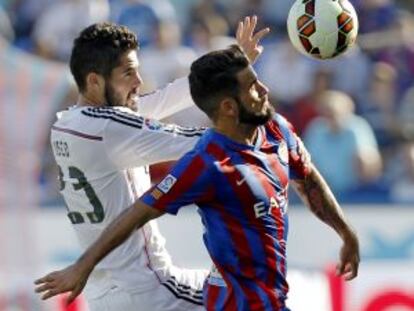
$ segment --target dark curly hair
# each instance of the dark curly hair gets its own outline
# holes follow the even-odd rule
[[[229,48],[208,53],[202,56],[192,63],[189,78],[191,96],[196,105],[211,119],[215,119],[216,112],[220,101],[223,97],[229,97],[238,98],[240,87],[237,78],[238,73],[249,66],[249,60],[238,45],[231,45]]]
[[[136,35],[126,27],[106,22],[91,25],[83,30],[75,40],[70,59],[70,69],[78,87],[81,92],[85,90],[86,84],[86,77],[89,73],[94,72],[99,74],[108,79],[113,69],[119,65],[121,55],[130,50],[137,49],[138,44]]]

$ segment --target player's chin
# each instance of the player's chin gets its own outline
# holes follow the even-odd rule
[[[266,101],[263,106],[262,111],[263,113],[273,115],[275,113],[275,109],[274,108],[270,103],[269,101]]]

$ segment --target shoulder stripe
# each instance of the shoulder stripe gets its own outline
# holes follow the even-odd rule
[[[193,134],[199,133],[201,134],[205,132],[206,128],[204,127],[189,127],[177,126],[177,130],[184,133],[190,133],[188,134],[195,133]]]
[[[140,129],[142,129],[143,124],[142,121],[136,120],[128,120],[116,114],[111,114],[103,113],[105,114],[99,113],[99,114],[87,112],[88,111],[82,111],[81,113],[87,116],[95,118],[108,119],[110,119],[114,121],[122,124]]]
[[[147,120],[151,120],[143,117],[125,112],[117,111],[112,108],[100,107],[98,108],[88,108],[80,112],[84,115],[95,118],[109,119],[122,124],[140,129],[142,129]],[[173,133],[179,135],[188,137],[201,136],[204,132],[206,128],[202,127],[184,127],[176,125],[170,124],[166,124],[165,126],[161,126],[160,129],[165,132]],[[161,123],[161,121],[160,124],[165,125]]]
[[[161,284],[166,287],[176,298],[185,300],[191,303],[198,305],[203,305],[203,290],[201,289],[192,288],[191,286],[187,285],[179,284],[175,277],[173,276],[165,282]]]
[[[167,127],[163,129],[167,132],[174,133],[184,136],[189,137],[200,136],[205,132],[205,128],[186,128],[178,126],[173,126],[175,127]]]
[[[171,276],[165,283],[168,283],[172,285],[177,288],[181,289],[183,292],[185,291],[194,293],[196,295],[203,294],[203,289],[197,289],[190,286],[191,285],[181,284],[179,283],[175,276]]]
[[[82,111],[82,113],[87,112],[91,115],[99,117],[99,116],[106,115],[113,115],[125,120],[133,122],[141,123],[141,125],[144,121],[144,117],[130,113],[116,110],[112,108],[98,107],[94,108],[86,108],[88,109]]]

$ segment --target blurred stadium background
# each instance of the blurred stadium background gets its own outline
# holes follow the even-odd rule
[[[259,75],[270,89],[272,100],[278,111],[289,118],[305,141],[315,162],[329,182],[342,205],[361,237],[362,260],[359,278],[348,285],[337,279],[332,274],[340,243],[333,232],[314,219],[292,193],[290,210],[291,222],[288,248],[291,288],[290,304],[293,311],[414,311],[414,21],[414,2],[410,0],[352,0],[360,18],[360,33],[357,46],[342,58],[323,62],[307,59],[295,52],[287,39],[285,21],[293,0],[0,0],[0,289],[0,311],[87,310],[82,298],[66,310],[60,298],[44,304],[33,292],[32,280],[50,269],[61,267],[73,261],[80,252],[66,217],[64,203],[57,192],[56,169],[49,147],[49,129],[56,111],[75,104],[76,92],[66,65],[73,39],[82,28],[94,22],[108,20],[124,24],[135,30],[142,45],[139,52],[146,93],[186,73],[191,61],[206,51],[228,45],[240,18],[249,14],[258,14],[261,24],[270,26],[273,32],[264,40],[265,52],[256,66]],[[178,264],[191,267],[209,267],[209,261],[201,241],[202,229],[194,208],[180,213],[180,217],[164,217],[160,222],[161,231],[167,236],[167,247]],[[206,118],[195,109],[190,109],[165,121],[187,125],[208,124]],[[161,178],[168,167],[168,163],[151,168],[154,180]]]

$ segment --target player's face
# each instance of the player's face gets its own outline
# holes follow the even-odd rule
[[[109,106],[126,106],[136,111],[140,85],[142,85],[142,79],[138,70],[139,64],[136,50],[132,50],[127,52],[121,57],[119,66],[113,69],[110,78],[105,81],[105,99]]]
[[[239,110],[239,123],[254,125],[263,125],[269,121],[274,113],[274,109],[271,105],[268,99],[268,89],[258,78],[253,68],[250,66],[237,74],[240,88],[239,96],[236,99]]]

